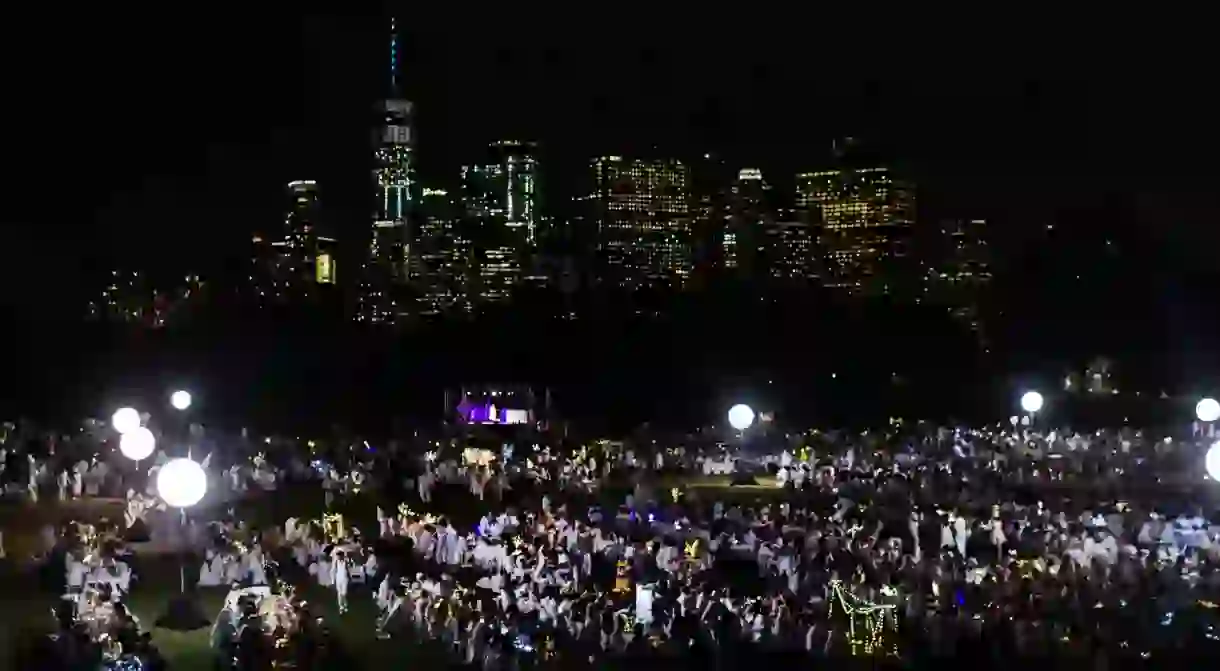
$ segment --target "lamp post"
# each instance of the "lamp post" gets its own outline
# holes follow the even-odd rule
[[[201,502],[207,491],[207,476],[202,466],[189,458],[179,458],[166,462],[157,473],[156,486],[158,495],[167,506],[178,509],[182,540],[185,545],[186,529],[186,510]],[[185,573],[185,548],[181,548],[180,561],[180,594],[170,601],[165,615],[157,620],[157,627],[181,631],[191,631],[208,625],[208,619],[203,616],[195,599],[187,593]]]
[[[156,447],[156,439],[152,432],[145,426],[120,435],[119,450],[122,455],[133,462],[136,468],[132,478],[139,483],[138,487],[130,487],[126,489],[144,492],[146,484],[140,474],[140,462],[152,455]],[[146,526],[136,527],[136,523],[140,522],[145,526],[144,513],[149,507],[141,493],[127,498],[125,519],[127,524],[127,540],[132,542],[149,540]]]
[[[1205,397],[1198,401],[1195,408],[1196,419],[1200,422],[1199,433],[1211,437],[1213,427],[1215,422],[1220,419],[1220,402],[1210,397]]]
[[[728,414],[728,421],[731,427],[737,431],[739,443],[739,449],[744,449],[745,435],[746,430],[752,426],[755,420],[755,413],[748,405],[742,404],[736,404],[729,409]],[[731,470],[734,474],[732,482],[737,483],[736,467],[735,462]],[[744,482],[754,483],[753,477],[744,480]]]
[[[188,411],[192,408],[194,400],[191,393],[183,389],[178,389],[170,394],[169,401],[172,408],[176,411],[174,414],[175,418],[172,423],[175,441],[180,440],[186,444],[187,448],[186,456],[190,458],[191,452],[190,445],[192,438]]]
[[[1044,407],[1044,398],[1039,392],[1030,390],[1026,392],[1021,396],[1020,403],[1021,408],[1029,419],[1029,425],[1033,424],[1035,415]]]

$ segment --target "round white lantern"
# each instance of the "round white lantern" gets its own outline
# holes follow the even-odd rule
[[[1220,419],[1220,402],[1212,398],[1208,397],[1200,400],[1197,404],[1195,409],[1197,420],[1204,422],[1214,422]]]
[[[123,433],[120,437],[119,448],[123,456],[134,461],[141,461],[151,456],[155,449],[156,441],[151,431],[145,427],[138,427],[133,431]]]
[[[173,392],[170,399],[171,405],[176,409],[182,411],[188,409],[192,403],[192,397],[190,393],[184,390],[180,390]]]
[[[755,413],[750,407],[744,404],[738,404],[729,409],[728,416],[729,425],[738,431],[743,431],[749,428],[753,423],[755,419]]]
[[[1213,480],[1220,481],[1220,442],[1216,442],[1211,446],[1206,454],[1205,461],[1205,468],[1207,473]]]
[[[112,416],[112,426],[119,434],[125,434],[141,428],[141,416],[134,408],[124,407],[116,411]]]
[[[1042,395],[1035,391],[1028,391],[1021,397],[1020,404],[1024,412],[1032,414],[1039,412],[1042,408],[1044,404],[1044,400]]]
[[[158,495],[167,505],[177,508],[187,508],[193,506],[202,500],[207,490],[207,476],[202,466],[191,459],[179,458],[163,464],[157,475],[156,484]]]

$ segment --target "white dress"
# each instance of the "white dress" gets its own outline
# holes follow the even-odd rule
[[[315,578],[320,585],[329,586],[333,584],[331,573],[331,563],[325,559],[320,559],[311,565],[309,571]]]
[[[1004,545],[1006,542],[1006,537],[1003,530],[1002,522],[999,520],[992,520],[991,541],[993,545],[998,547]]]
[[[250,552],[246,557],[247,569],[252,585],[267,585],[267,580],[263,565],[263,558],[260,550],[256,549]]]
[[[198,586],[203,587],[211,587],[220,585],[220,576],[212,569],[215,562],[214,553],[209,549],[205,555],[205,559],[201,566],[199,571]]]
[[[244,571],[245,567],[238,557],[228,557],[225,563],[225,583],[232,584],[241,581],[244,576]]]
[[[67,579],[66,582],[69,588],[74,588],[78,589],[83,587],[85,583],[88,569],[83,563],[76,561],[72,558],[68,558],[66,568]]]

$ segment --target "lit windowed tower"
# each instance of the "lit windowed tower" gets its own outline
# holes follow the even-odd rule
[[[319,225],[320,217],[320,195],[317,183],[312,180],[299,180],[288,183],[286,190],[288,202],[281,231],[254,236],[254,265],[250,279],[256,302],[261,305],[288,304],[310,299],[316,295],[318,285],[335,284],[337,276],[335,239],[322,235]]]
[[[819,245],[824,265],[823,286],[853,294],[890,294],[899,291],[899,277],[913,225],[914,207],[913,188],[894,178],[887,167],[847,168],[797,174],[795,206],[806,214],[810,223],[819,227]]]
[[[464,215],[476,240],[478,299],[488,302],[507,300],[520,285],[537,252],[540,215],[538,200],[538,166],[533,142],[501,141],[490,145],[491,158],[487,163],[463,166],[461,175]]]
[[[817,252],[816,240],[808,223],[795,219],[792,212],[781,212],[776,221],[768,223],[765,228],[766,238],[767,273],[773,283],[782,286],[802,288],[818,281]]]
[[[928,286],[928,294],[974,331],[980,331],[980,307],[984,293],[991,281],[990,256],[987,240],[987,225],[984,219],[950,219],[939,222],[939,242],[931,267],[926,271],[925,280]]]
[[[723,238],[723,262],[726,269],[735,271],[744,276],[753,276],[757,268],[759,253],[762,248],[766,225],[773,219],[769,208],[771,187],[764,179],[760,169],[746,168],[739,171],[737,178],[733,181],[731,191],[731,214],[726,223]]]
[[[412,230],[418,189],[415,178],[413,104],[401,96],[398,73],[399,63],[399,47],[396,23],[392,20],[389,50],[389,95],[378,107],[379,117],[375,138],[373,179],[374,195],[374,210],[367,258],[363,264],[356,320],[376,323],[395,322],[409,313],[405,291],[409,278],[409,262],[413,237]]]
[[[603,282],[626,289],[655,288],[679,288],[684,285],[692,270],[692,246],[688,168],[677,160],[634,160],[612,155],[592,160],[593,187],[588,200],[597,231],[597,247]]]
[[[692,264],[692,286],[705,286],[729,263],[736,265],[736,259],[729,261],[724,257],[731,251],[735,256],[737,249],[735,236],[731,239],[726,239],[728,224],[732,210],[731,188],[733,179],[723,159],[708,152],[693,162],[690,171],[690,205]]]
[[[463,229],[458,206],[452,194],[446,190],[423,188],[418,211],[419,221],[418,234],[413,247],[410,278],[417,291],[421,315],[466,314],[470,312],[468,277],[473,245]]]

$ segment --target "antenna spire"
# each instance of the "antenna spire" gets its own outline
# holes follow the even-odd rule
[[[395,18],[391,18],[390,29],[390,49],[389,53],[390,59],[390,91],[393,96],[398,96],[398,32]]]

